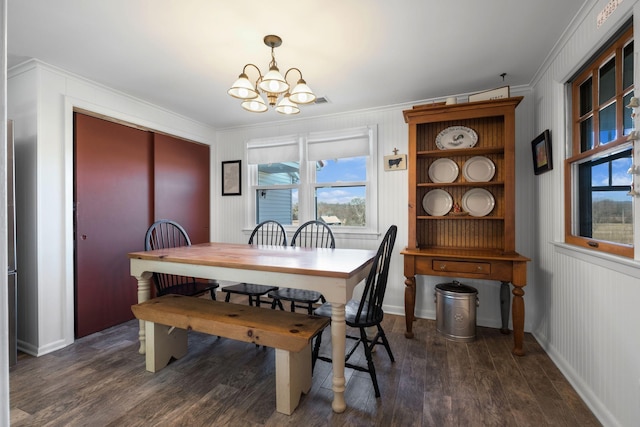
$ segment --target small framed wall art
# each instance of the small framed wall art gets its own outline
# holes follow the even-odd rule
[[[222,161],[222,196],[237,195],[241,195],[241,160],[236,160],[232,161]]]
[[[534,171],[536,175],[549,171],[553,169],[552,156],[552,149],[550,131],[547,129],[538,136],[531,142],[532,148],[532,155]]]

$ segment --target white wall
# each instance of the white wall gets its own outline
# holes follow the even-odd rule
[[[8,75],[8,115],[15,123],[18,268],[18,343],[21,350],[34,355],[42,355],[72,343],[74,338],[73,237],[73,108],[77,107],[209,145],[214,139],[213,129],[189,119],[101,86],[37,61],[31,61],[11,69]]]
[[[401,154],[408,152],[408,129],[401,111],[434,100],[418,100],[414,103],[310,119],[301,118],[295,120],[281,121],[268,125],[219,130],[216,137],[214,175],[219,180],[214,184],[213,207],[214,212],[213,233],[217,240],[242,243],[247,241],[244,197],[220,195],[219,170],[221,161],[242,159],[245,166],[244,145],[249,139],[326,130],[342,129],[367,125],[378,125],[378,211],[379,233],[383,234],[390,225],[395,224],[399,227],[393,256],[384,306],[387,312],[404,315],[404,293],[403,258],[399,253],[408,243],[408,182],[407,171],[383,171],[383,155],[391,155],[396,147]],[[516,111],[517,132],[516,143],[517,192],[516,203],[518,234],[515,248],[527,257],[532,252],[533,230],[529,226],[533,200],[530,196],[533,184],[530,148],[529,143],[534,136],[531,132],[532,101],[526,88],[512,88],[512,95],[526,95]],[[479,293],[480,303],[477,313],[477,323],[482,326],[501,327],[499,301],[499,282],[490,282],[478,280],[460,279],[464,283],[476,287]],[[434,288],[436,284],[452,280],[454,278],[418,276],[417,280],[416,317],[435,319]],[[376,249],[381,236],[371,237],[346,236],[337,233],[337,247]],[[535,286],[527,286],[525,298],[526,310],[525,329],[530,330],[537,308],[528,302],[535,293]],[[247,183],[246,167],[244,167],[243,183]],[[274,121],[279,119],[274,111],[264,114],[274,114]]]
[[[533,221],[537,237],[533,266],[537,291],[534,303],[540,311],[534,326],[534,335],[593,410],[605,426],[640,426],[640,345],[638,297],[640,293],[640,266],[637,261],[624,261],[614,257],[606,257],[563,245],[563,181],[565,148],[568,144],[566,114],[567,106],[563,85],[571,76],[633,13],[635,17],[635,59],[640,41],[640,7],[637,1],[623,1],[600,29],[596,25],[596,17],[608,1],[588,1],[588,6],[573,24],[566,39],[558,47],[558,55],[550,59],[534,83],[535,101],[535,134],[550,128],[553,142],[554,170],[535,179],[535,201]],[[635,85],[639,86],[640,64],[635,60]],[[635,234],[637,243],[640,221],[636,203]]]

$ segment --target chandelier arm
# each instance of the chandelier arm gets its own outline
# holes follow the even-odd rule
[[[259,79],[263,78],[262,77],[261,71],[260,71],[259,67],[254,64],[250,63],[247,63],[243,68],[243,73],[246,74],[247,67],[251,66],[255,68],[257,71],[259,75]]]
[[[301,79],[303,78],[302,73],[298,68],[294,67],[292,67],[285,72],[284,76],[285,82],[286,80],[288,84],[287,77],[289,73],[289,72],[294,71],[294,70],[298,72],[300,76],[300,80]]]

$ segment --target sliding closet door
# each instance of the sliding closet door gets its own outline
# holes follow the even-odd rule
[[[75,174],[74,178],[75,234],[75,294],[76,302],[75,319],[76,337],[81,337],[134,318],[130,307],[137,302],[137,282],[130,274],[127,252],[144,250],[144,235],[152,218],[152,159],[153,137],[151,133],[88,116],[75,113]]]
[[[209,217],[210,210],[209,203],[210,173],[209,146],[190,142],[162,134],[154,134],[154,213],[155,219],[171,219],[176,221],[184,227],[189,235],[193,244],[206,242],[210,242]]]

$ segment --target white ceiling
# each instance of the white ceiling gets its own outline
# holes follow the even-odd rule
[[[316,94],[328,98],[330,103],[302,106],[299,118],[398,104],[507,86],[528,85],[585,0],[274,0],[270,1],[242,0],[8,0],[8,61],[9,67],[34,58],[204,123],[220,128],[289,119],[273,111],[260,114],[248,113],[226,92],[247,62],[255,63],[265,73],[270,59],[270,50],[262,41],[266,34],[280,35],[284,43],[274,52],[281,72],[296,66]],[[503,83],[501,73],[507,73]]]

